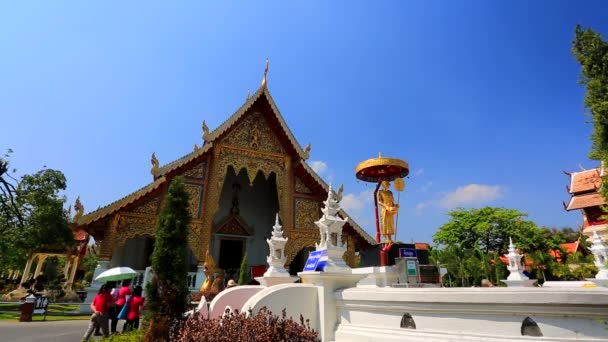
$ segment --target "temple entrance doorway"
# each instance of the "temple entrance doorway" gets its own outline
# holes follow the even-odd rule
[[[214,223],[212,245],[212,253],[218,265],[225,273],[227,279],[237,279],[242,259],[247,254],[248,267],[265,265],[269,249],[265,239],[270,238],[276,215],[279,209],[276,179],[276,173],[265,174],[259,170],[252,183],[245,168],[240,169],[237,173],[233,167],[229,166],[224,180],[220,200],[219,210],[214,218]]]
[[[302,272],[307,261],[310,253],[316,249],[313,247],[304,247],[298,252],[292,261],[289,266],[289,271],[290,275],[297,275],[298,272]]]
[[[113,253],[111,261],[111,267],[129,267],[135,270],[143,272],[148,266],[151,266],[151,257],[154,247],[155,240],[152,236],[146,235],[141,236],[137,236],[133,238],[127,239],[123,245],[117,248],[117,250]]]
[[[241,239],[220,239],[219,256],[219,268],[226,270],[231,270],[240,268],[241,262],[244,255],[245,245],[245,240]]]

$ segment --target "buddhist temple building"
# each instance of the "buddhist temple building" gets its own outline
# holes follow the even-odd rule
[[[287,125],[267,87],[265,75],[261,87],[231,116],[215,130],[209,130],[204,120],[202,126],[202,146],[195,145],[191,152],[162,166],[154,153],[151,158],[151,182],[140,189],[108,205],[81,216],[77,225],[93,235],[98,244],[98,255],[107,267],[127,266],[140,271],[149,266],[158,217],[170,182],[176,176],[183,175],[190,198],[189,207],[192,219],[189,241],[191,271],[201,270],[208,248],[216,261],[216,265],[230,276],[236,273],[245,254],[251,268],[263,273],[269,248],[265,240],[270,237],[277,212],[288,241],[285,250],[289,269],[292,274],[302,270],[308,254],[319,240],[319,231],[314,222],[321,217],[322,202],[327,196],[328,186],[305,161],[309,158],[310,145],[303,149]],[[339,215],[349,218],[341,240],[348,246],[344,258],[349,265],[355,266],[357,251],[369,248],[376,241],[342,210]]]
[[[570,184],[566,187],[571,197],[568,203],[564,203],[564,207],[566,211],[580,210],[583,217],[583,233],[590,238],[593,234],[593,230],[597,230],[598,234],[605,240],[608,239],[607,221],[604,217],[606,214],[602,208],[606,203],[604,198],[599,192],[604,174],[603,168],[597,168],[571,173],[565,172],[570,178]]]

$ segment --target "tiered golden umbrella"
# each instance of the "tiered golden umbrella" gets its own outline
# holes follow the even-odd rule
[[[357,178],[363,181],[377,184],[374,193],[374,202],[376,226],[376,242],[381,243],[380,226],[378,215],[378,204],[377,193],[383,181],[394,181],[395,190],[399,192],[403,191],[405,187],[405,183],[403,179],[405,177],[409,174],[409,166],[407,162],[403,160],[395,158],[383,157],[380,152],[378,157],[366,160],[358,164],[355,170]],[[398,221],[398,214],[396,220]],[[395,229],[397,226],[395,223]]]

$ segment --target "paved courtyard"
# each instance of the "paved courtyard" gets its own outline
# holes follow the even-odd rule
[[[0,341],[13,342],[40,342],[44,341],[65,342],[81,341],[83,335],[88,325],[88,320],[74,320],[72,321],[32,322],[26,323],[0,321]],[[117,328],[120,332],[122,329],[122,321]]]

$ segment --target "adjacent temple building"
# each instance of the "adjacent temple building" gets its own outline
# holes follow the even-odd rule
[[[583,217],[583,232],[590,240],[595,229],[604,240],[608,240],[608,221],[604,218],[606,214],[602,208],[606,203],[604,198],[599,192],[605,170],[601,167],[593,169],[570,173],[565,172],[570,178],[570,184],[566,186],[571,197],[569,202],[564,204],[564,208],[568,211],[577,210],[581,210]]]
[[[322,202],[327,196],[328,186],[307,163],[311,145],[303,149],[288,127],[267,88],[265,72],[261,87],[231,116],[215,130],[210,131],[203,120],[203,143],[201,147],[195,146],[192,152],[170,163],[160,166],[157,157],[153,154],[151,160],[152,183],[106,206],[80,217],[77,224],[94,236],[99,245],[98,252],[100,259],[107,267],[126,266],[143,271],[150,263],[158,217],[170,182],[175,176],[183,175],[190,197],[189,209],[193,218],[189,238],[191,272],[202,267],[208,248],[219,266],[230,275],[237,270],[246,253],[250,267],[264,268],[268,251],[266,239],[270,237],[277,212],[288,240],[285,250],[291,274],[301,271],[309,251],[319,240],[319,231],[314,222],[321,217]],[[341,240],[348,245],[344,258],[349,265],[354,266],[356,251],[366,249],[376,242],[346,213],[341,210],[340,215],[348,220]]]

